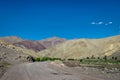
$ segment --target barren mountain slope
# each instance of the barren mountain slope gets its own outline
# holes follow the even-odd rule
[[[67,40],[63,38],[54,37],[50,38],[49,38],[42,40],[37,41],[47,48],[49,48],[62,43],[66,41]]]
[[[2,41],[0,41],[0,77],[1,77],[8,67],[12,65],[21,63],[26,62],[27,62],[31,61],[29,62],[33,61],[34,57],[37,57],[37,55],[34,51],[26,50],[28,49],[23,49],[19,47],[14,46],[10,44],[6,43]]]
[[[120,55],[119,51],[120,49],[120,35],[116,36],[107,38],[99,39],[79,39],[71,40],[67,41],[62,44],[58,45],[46,50],[39,52],[39,55],[42,56],[58,57],[65,58],[82,58],[91,57],[93,55],[96,57],[102,57],[106,55],[107,56],[112,56],[112,55],[117,53],[115,52],[118,52],[116,56],[118,56],[120,60],[120,56],[117,55]]]
[[[10,36],[8,37],[1,37],[0,40],[2,40],[8,43],[14,43],[23,41],[24,40],[16,36]]]
[[[47,48],[45,47],[40,43],[36,41],[25,40],[27,41],[23,41],[15,43],[13,45],[23,48],[25,48],[33,50],[37,52],[43,50]]]
[[[32,51],[38,52],[44,50],[44,49],[52,47],[58,44],[60,44],[64,42],[65,40],[65,39],[54,37],[53,38],[43,39],[45,40],[34,41],[30,40],[26,40],[19,42],[14,43],[12,44],[18,47],[29,49],[34,50]]]

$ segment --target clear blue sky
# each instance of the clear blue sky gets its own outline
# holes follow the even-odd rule
[[[120,0],[0,0],[0,37],[5,36],[11,36],[13,35],[18,36],[23,38],[28,39],[36,40],[54,36],[70,39],[77,38],[99,38],[111,36],[120,34]]]

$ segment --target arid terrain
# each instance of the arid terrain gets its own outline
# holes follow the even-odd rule
[[[36,63],[26,63],[15,66],[8,70],[1,79],[2,80],[119,80],[120,78],[120,73],[115,72],[111,73],[113,72],[108,72],[104,70],[97,69],[97,68],[81,67],[70,67],[66,66],[62,63],[58,62],[38,62]]]
[[[55,80],[104,80],[119,80],[120,78],[120,34],[116,36],[99,39],[79,39],[67,40],[63,38],[59,38],[55,37],[42,40],[35,41],[29,40],[25,40],[15,36],[7,37],[1,37],[0,40],[0,80]]]

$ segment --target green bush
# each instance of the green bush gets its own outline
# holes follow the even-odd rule
[[[97,59],[100,59],[100,57],[97,57]]]
[[[84,60],[82,59],[78,60],[81,62]]]
[[[83,64],[102,64],[100,65],[106,64],[110,64],[108,63],[115,64],[120,64],[120,61],[117,60],[117,57],[114,57],[114,59],[107,59],[107,56],[104,56],[104,57],[100,59],[99,57],[95,59],[96,58],[92,58],[91,60],[91,58],[77,59],[71,59],[73,58],[67,59],[69,61],[78,61]],[[66,61],[67,60],[66,59],[57,58],[45,57],[39,57],[41,58],[37,58],[34,60],[38,62],[39,61],[43,62],[41,61],[56,61],[54,60]]]
[[[115,60],[117,60],[117,57],[115,57]]]
[[[42,57],[40,58],[36,58],[35,61],[52,61],[57,60],[61,60],[61,58],[54,58],[46,57]]]
[[[86,59],[91,59],[88,57],[86,57]]]
[[[75,61],[75,59],[69,58],[71,59],[66,59],[70,61]]]
[[[104,56],[103,59],[106,60],[107,60],[107,56]]]
[[[95,56],[93,55],[92,54],[91,59],[95,59]]]
[[[112,57],[113,61],[115,58],[116,57]]]
[[[40,61],[40,58],[36,58],[35,61]]]

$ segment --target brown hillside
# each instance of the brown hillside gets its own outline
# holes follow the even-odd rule
[[[116,57],[117,55],[120,59],[120,35],[116,36],[107,38],[99,39],[80,39],[70,40],[63,43],[59,45],[53,47],[49,49],[39,52],[39,55],[44,56],[56,57],[67,58],[82,58],[91,57],[93,55],[96,57],[102,57],[106,55],[107,56],[111,56],[115,54],[117,54]]]
[[[43,40],[39,40],[38,42],[45,46],[47,48],[49,48],[62,43],[66,41],[67,40],[63,38],[53,37],[52,38],[48,38]]]
[[[16,36],[10,36],[8,37],[1,37],[0,40],[4,41],[8,43],[14,43],[23,41],[24,40]]]
[[[20,48],[20,47],[13,46],[12,44],[6,43],[2,41],[0,41],[0,78],[3,74],[8,68],[9,67],[12,65],[13,65],[25,62],[29,62],[33,61],[34,57],[38,57],[38,56],[34,51]]]
[[[50,48],[56,45],[63,43],[65,40],[65,39],[54,37],[52,38],[50,38],[42,40],[36,41],[26,40],[19,42],[14,43],[12,44],[18,47],[29,49],[34,50],[32,51],[38,52],[48,48]]]

